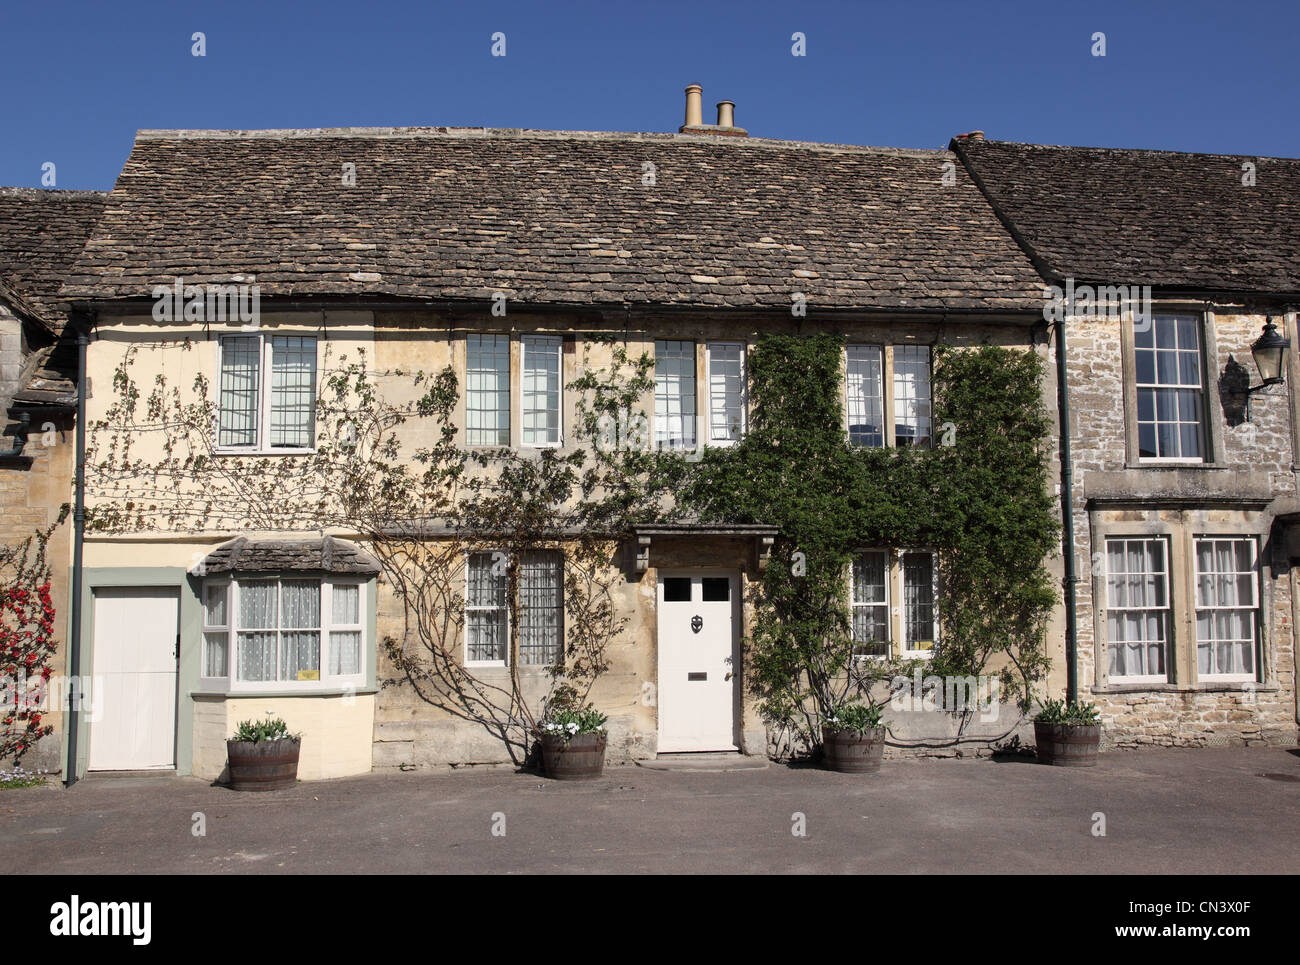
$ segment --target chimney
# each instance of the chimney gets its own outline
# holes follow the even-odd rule
[[[702,87],[696,83],[685,87],[686,105],[684,128],[703,126],[702,115]]]
[[[685,123],[679,128],[679,133],[702,134],[748,137],[748,131],[734,126],[734,103],[730,101],[722,101],[717,104],[717,123],[712,125],[703,123],[702,116],[702,89],[700,85],[693,84],[685,87],[686,101]]]
[[[956,135],[956,140],[983,141],[985,137],[984,131],[980,130],[976,130],[963,134]]]

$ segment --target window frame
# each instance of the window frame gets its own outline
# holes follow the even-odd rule
[[[865,548],[854,552],[850,565],[850,632],[855,652],[859,643],[854,636],[854,611],[858,609],[873,608],[883,608],[885,633],[883,654],[853,653],[853,659],[861,661],[874,660],[884,661],[892,658],[894,651],[894,643],[892,625],[892,560],[893,554],[887,549]],[[879,554],[883,559],[883,575],[884,603],[855,603],[856,565],[859,558]]]
[[[888,400],[886,390],[886,382],[891,378],[885,343],[852,342],[846,343],[844,353],[845,375],[844,410],[845,430],[849,445],[855,448],[887,448],[891,446],[890,431],[886,424]],[[853,417],[849,377],[850,350],[855,349],[875,349],[878,354],[879,372],[877,401],[879,405],[880,422],[879,431],[881,441],[878,446],[867,443],[855,442],[852,435]],[[869,402],[864,395],[864,403]]]
[[[899,444],[898,428],[900,424],[899,408],[901,399],[899,391],[899,376],[898,355],[900,350],[923,350],[925,354],[925,401],[928,408],[927,422],[929,430],[923,438],[919,433],[919,418],[917,428],[919,434],[905,438],[914,439],[924,438],[924,442],[911,443],[906,448],[930,449],[934,447],[934,396],[933,373],[934,356],[933,347],[927,343],[906,342],[892,345],[889,355],[889,378],[891,387],[890,402],[890,411],[885,414],[889,421],[889,437],[894,448],[905,448]],[[917,395],[913,400],[921,398]]]
[[[1217,352],[1213,330],[1213,313],[1163,306],[1159,312],[1152,310],[1151,323],[1153,344],[1151,348],[1139,347],[1137,343],[1136,318],[1123,320],[1123,344],[1128,356],[1125,368],[1125,390],[1131,400],[1126,407],[1126,429],[1131,466],[1193,466],[1214,465],[1221,445],[1213,412],[1219,407],[1217,380],[1210,378],[1211,369],[1209,362]],[[1192,321],[1198,347],[1198,364],[1201,380],[1199,387],[1199,442],[1202,453],[1198,456],[1146,456],[1141,454],[1141,397],[1144,390],[1159,392],[1161,387],[1177,392],[1184,386],[1163,386],[1159,383],[1141,383],[1138,378],[1138,352],[1158,352],[1156,327],[1158,318],[1186,318]],[[1153,395],[1154,414],[1158,414],[1158,399]],[[1153,358],[1153,375],[1158,376],[1158,364]],[[1159,435],[1157,427],[1156,444],[1158,449]],[[1177,347],[1169,351],[1181,351]]]
[[[941,630],[939,587],[939,559],[936,550],[923,547],[900,548],[897,554],[900,597],[900,657],[914,659],[931,658],[940,646]],[[930,582],[932,637],[928,648],[913,648],[909,626],[907,594],[906,557],[913,555],[929,556],[931,569]]]
[[[288,332],[270,332],[260,330],[225,333],[218,336],[215,365],[214,394],[213,455],[235,455],[284,456],[313,454],[317,452],[318,433],[317,429],[321,339],[318,333]],[[313,342],[315,356],[312,373],[311,424],[312,446],[270,446],[274,368],[274,341],[283,338],[297,338]],[[258,345],[257,402],[253,443],[241,445],[221,445],[222,385],[222,374],[227,341],[233,339],[256,339]]]
[[[213,689],[215,684],[232,693],[255,693],[291,690],[326,691],[363,688],[367,683],[372,634],[369,630],[368,587],[371,580],[362,576],[288,572],[238,574],[204,579],[200,598],[203,611],[201,631],[200,678],[206,689]],[[311,581],[320,585],[320,642],[318,680],[280,679],[282,619],[280,589],[284,581]],[[271,581],[276,584],[276,679],[267,681],[243,681],[238,674],[239,657],[238,622],[240,584]],[[360,631],[360,649],[357,674],[331,674],[328,669],[330,637],[334,631],[345,632]],[[333,621],[333,590],[335,586],[356,586],[358,590],[358,625],[335,625]],[[209,634],[226,633],[225,676],[210,676],[205,673],[209,659]],[[222,627],[208,626],[207,599],[209,587],[222,586],[226,588],[226,625]]]
[[[1191,663],[1198,681],[1209,683],[1253,683],[1261,680],[1263,603],[1259,538],[1255,534],[1236,535],[1224,533],[1192,533],[1192,586],[1190,596],[1192,631],[1192,644]],[[1249,606],[1219,606],[1201,607],[1200,602],[1200,583],[1201,577],[1199,545],[1203,541],[1211,542],[1248,543],[1251,548],[1251,569],[1253,604]],[[1253,670],[1248,673],[1200,673],[1200,656],[1201,644],[1199,617],[1203,609],[1212,612],[1223,610],[1248,612],[1252,619],[1251,655]],[[1234,570],[1230,575],[1241,576],[1243,572]],[[1216,641],[1207,641],[1212,648]]]
[[[512,338],[510,334],[499,332],[466,332],[464,339],[464,389],[461,405],[464,415],[465,446],[475,449],[504,449],[513,447],[513,379]],[[499,406],[495,409],[471,409],[470,398],[472,390],[470,386],[471,368],[471,340],[489,339],[504,341],[505,368],[504,379],[506,398],[504,409]],[[472,441],[470,433],[487,431],[470,425],[470,411],[504,413],[505,423],[504,429],[505,441],[486,443]],[[499,396],[502,390],[499,385],[494,393]],[[496,426],[496,432],[501,433],[501,426]],[[500,369],[492,369],[496,373],[500,374]]]
[[[747,343],[742,340],[729,340],[720,339],[705,341],[705,384],[703,388],[707,413],[704,423],[706,437],[704,441],[706,445],[718,447],[734,446],[744,438],[748,429]],[[714,439],[714,389],[713,378],[714,348],[723,346],[739,348],[739,408],[740,422],[736,439]]]
[[[462,658],[464,667],[506,669],[510,668],[512,619],[510,605],[508,568],[512,561],[511,557],[506,553],[507,571],[503,576],[505,580],[503,604],[501,608],[470,604],[470,569],[472,557],[479,555],[486,556],[490,559],[496,554],[506,552],[496,547],[465,549],[465,571],[462,592],[462,609],[464,625],[462,648]],[[470,611],[494,611],[500,609],[504,613],[504,655],[502,659],[478,660],[470,658],[469,615]],[[560,662],[564,660],[564,643],[566,630],[564,605],[565,597],[564,581],[566,560],[564,552],[557,548],[543,548],[529,552],[551,554],[558,558],[557,605],[557,643]],[[550,663],[526,663],[522,658],[524,647],[521,639],[519,645],[520,656],[519,670],[538,669],[554,666]],[[520,576],[520,592],[523,593],[521,571]],[[521,619],[520,634],[524,630]]]
[[[1106,648],[1104,665],[1108,683],[1127,685],[1165,685],[1174,682],[1179,657],[1174,633],[1176,609],[1173,593],[1173,540],[1170,534],[1128,534],[1116,533],[1103,536],[1104,636]],[[1163,543],[1164,561],[1163,575],[1165,604],[1161,607],[1114,606],[1111,597],[1110,547],[1111,542],[1137,542],[1148,543],[1156,541]],[[1113,610],[1143,612],[1155,610],[1163,610],[1163,631],[1162,650],[1165,669],[1163,674],[1116,674],[1111,671],[1111,649],[1117,642],[1111,639],[1110,623]],[[1124,576],[1134,575],[1125,570]],[[1118,641],[1123,644],[1129,641]]]
[[[519,430],[519,443],[521,448],[535,449],[560,448],[564,446],[564,409],[565,405],[564,366],[564,337],[559,335],[535,334],[520,335]],[[554,346],[558,384],[557,390],[556,437],[555,442],[529,442],[526,437],[528,432],[527,417],[529,411],[527,407],[528,392],[526,383],[530,350],[533,345],[546,345],[548,352]],[[468,375],[468,347],[467,343],[466,370]],[[467,407],[467,429],[468,433],[468,411]]]
[[[703,422],[700,411],[700,384],[698,368],[698,342],[694,339],[654,338],[653,343],[655,368],[654,375],[655,382],[651,416],[651,431],[655,448],[689,452],[698,449],[701,443],[702,430],[709,428]],[[663,356],[663,358],[689,359],[691,367],[691,385],[689,391],[682,389],[678,394],[679,404],[682,409],[688,400],[691,408],[691,437],[678,440],[671,439],[665,429],[661,439],[659,407],[660,387],[658,366],[661,358],[659,348],[661,343],[685,346],[689,346],[689,351],[683,349],[680,356]],[[684,412],[681,417],[683,432],[687,425]],[[682,374],[678,372],[678,383],[680,388]],[[671,417],[666,415],[665,420]]]

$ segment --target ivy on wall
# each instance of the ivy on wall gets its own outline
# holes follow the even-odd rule
[[[1056,545],[1058,525],[1046,486],[1051,423],[1041,401],[1042,362],[1034,353],[986,345],[965,351],[938,346],[934,359],[935,426],[945,428],[935,449],[851,447],[843,426],[843,338],[828,333],[811,336],[768,335],[760,339],[749,359],[751,421],[747,435],[734,447],[707,450],[697,465],[683,468],[678,487],[678,512],[708,522],[764,523],[780,527],[771,562],[753,589],[753,633],[746,646],[747,682],[769,722],[792,728],[809,746],[816,745],[819,719],[847,700],[864,699],[878,706],[889,697],[877,684],[904,669],[895,661],[854,661],[849,619],[849,568],[856,551],[874,547],[933,549],[939,556],[940,643],[927,673],[979,676],[996,664],[1004,695],[1027,701],[1031,688],[1049,669],[1043,638],[1056,595],[1044,563]]]

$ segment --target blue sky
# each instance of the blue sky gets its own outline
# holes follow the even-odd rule
[[[514,3],[395,0],[76,2],[9,2],[3,21],[0,87],[6,94],[4,136],[0,143],[0,184],[39,186],[44,162],[55,162],[58,188],[110,188],[140,128],[254,128],[398,125],[455,125],[560,129],[672,131],[682,122],[684,85],[702,83],[707,122],[718,99],[736,102],[736,122],[756,136],[903,147],[943,147],[951,135],[980,127],[994,139],[1300,157],[1299,3],[1294,0],[1165,3],[941,2],[653,2],[542,0]],[[206,57],[191,56],[191,35],[205,33]],[[506,34],[506,57],[491,56],[492,34]],[[794,32],[806,36],[806,57],[791,56]],[[1091,55],[1096,32],[1105,33],[1106,57]]]

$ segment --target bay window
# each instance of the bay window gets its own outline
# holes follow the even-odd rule
[[[232,690],[296,689],[299,685],[356,685],[365,677],[364,583],[346,580],[313,578],[251,576],[205,582],[203,595],[204,609],[202,676],[210,678],[230,678]]]

